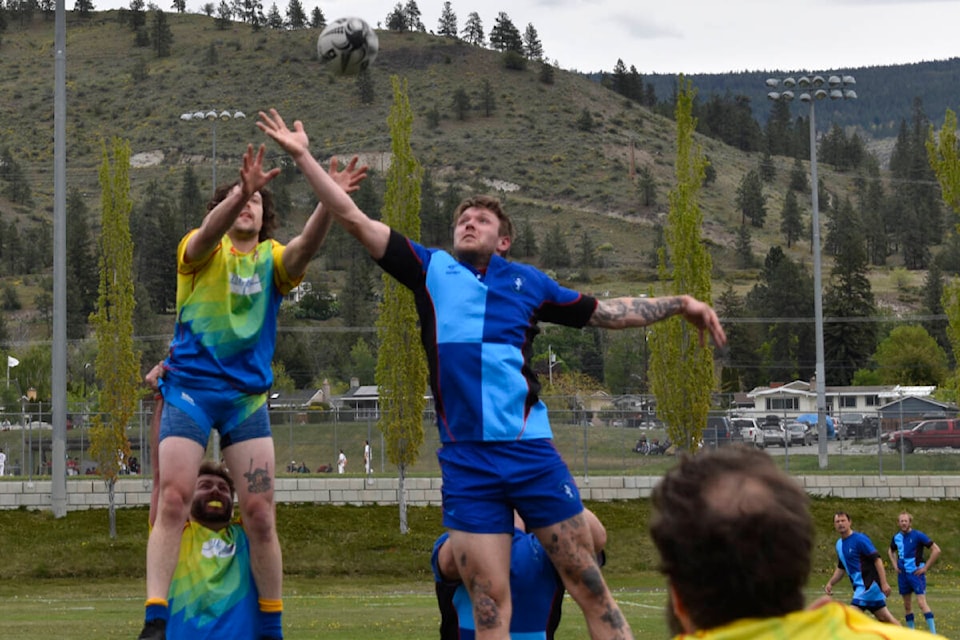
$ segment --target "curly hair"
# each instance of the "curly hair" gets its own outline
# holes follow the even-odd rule
[[[680,463],[668,473],[652,492],[654,515],[650,524],[650,532],[661,559],[660,570],[668,579],[698,629],[710,629],[739,619],[781,616],[804,607],[803,587],[809,576],[813,543],[813,524],[807,495],[795,480],[780,470],[765,452],[738,446],[732,446],[681,458]]]
[[[268,188],[265,187],[260,189],[259,193],[261,194],[263,214],[262,215],[262,223],[258,238],[259,243],[272,237],[278,225],[275,207],[275,200],[272,193]],[[212,198],[207,204],[206,210],[208,212],[225,199],[232,189],[239,184],[239,180],[232,183],[221,185],[216,189]]]

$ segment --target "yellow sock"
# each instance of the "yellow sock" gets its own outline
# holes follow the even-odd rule
[[[260,598],[258,601],[260,611],[270,613],[277,613],[282,612],[283,608],[281,599],[275,599],[277,600]]]

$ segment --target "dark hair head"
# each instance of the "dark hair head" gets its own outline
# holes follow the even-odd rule
[[[257,241],[262,242],[267,239],[272,238],[277,226],[277,214],[275,208],[275,202],[271,191],[268,188],[264,187],[259,190],[261,195],[263,212],[262,217],[262,224]],[[215,191],[214,195],[207,205],[207,213],[211,210],[218,204],[223,201],[233,188],[239,184],[239,181],[228,184],[220,185]]]
[[[198,476],[209,475],[217,476],[225,480],[230,489],[232,496],[236,494],[234,483],[225,464],[207,459],[202,462],[199,469]]]
[[[778,469],[766,452],[734,446],[682,457],[678,465],[668,472],[652,493],[654,513],[650,526],[651,535],[660,555],[660,569],[667,577],[698,629],[710,629],[739,619],[774,617],[802,609],[804,605],[803,588],[810,572],[813,537],[813,526],[806,494],[795,480]]]
[[[499,199],[491,196],[483,195],[478,195],[463,199],[456,209],[453,218],[453,224],[456,225],[457,221],[462,213],[467,209],[473,207],[485,209],[495,214],[500,222],[499,231],[500,236],[506,236],[513,240],[514,234],[514,228],[511,220],[505,212]]]

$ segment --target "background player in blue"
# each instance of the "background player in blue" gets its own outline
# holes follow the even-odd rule
[[[878,620],[900,626],[899,623],[886,606],[885,596],[890,595],[891,589],[887,581],[882,559],[870,539],[865,534],[853,531],[851,517],[845,512],[837,512],[834,517],[834,528],[840,536],[835,545],[839,564],[825,586],[825,592],[832,596],[832,587],[847,574],[854,589],[851,606],[873,613]]]
[[[583,612],[592,639],[632,638],[632,633],[603,578],[597,563],[577,486],[554,444],[545,406],[538,396],[540,386],[530,366],[532,343],[541,320],[579,328],[588,325],[616,329],[645,326],[678,314],[698,328],[702,344],[707,331],[719,347],[726,343],[725,334],[712,307],[689,296],[658,298],[622,298],[600,301],[564,287],[531,266],[505,260],[512,241],[512,224],[495,198],[481,196],[463,201],[454,214],[453,253],[425,248],[366,215],[331,181],[309,151],[309,139],[300,121],[290,130],[275,109],[261,114],[257,126],[289,153],[323,204],[349,233],[359,240],[381,267],[414,293],[433,391],[442,446],[438,452],[442,476],[443,523],[450,533],[449,542],[472,600],[478,640],[508,640],[512,610],[509,581],[514,508],[543,544],[569,592]]]
[[[562,581],[536,536],[527,532],[523,520],[516,513],[511,552],[510,586],[514,613],[510,623],[510,640],[552,640],[561,618],[564,588]],[[445,533],[436,541],[431,561],[435,580],[436,594],[441,615],[440,640],[472,640],[475,636],[475,626],[469,594],[461,579],[451,547],[447,543],[450,534]],[[594,547],[600,566],[604,564],[603,550],[606,542],[606,531],[599,519],[586,508],[584,514],[592,533]]]
[[[912,594],[916,594],[918,603],[931,633],[936,633],[934,615],[926,600],[926,574],[941,554],[941,548],[922,532],[912,528],[912,515],[904,510],[898,517],[899,531],[893,536],[888,551],[891,563],[897,570],[899,592],[903,599],[906,625],[911,628],[916,627],[912,607]],[[930,549],[930,558],[924,561],[924,548]]]

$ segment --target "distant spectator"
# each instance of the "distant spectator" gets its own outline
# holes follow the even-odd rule
[[[337,463],[337,468],[338,474],[344,474],[347,463],[347,458],[344,453],[343,449],[340,449],[338,458]]]
[[[4,449],[0,448],[0,476],[3,476],[5,473],[5,467],[6,455]]]

